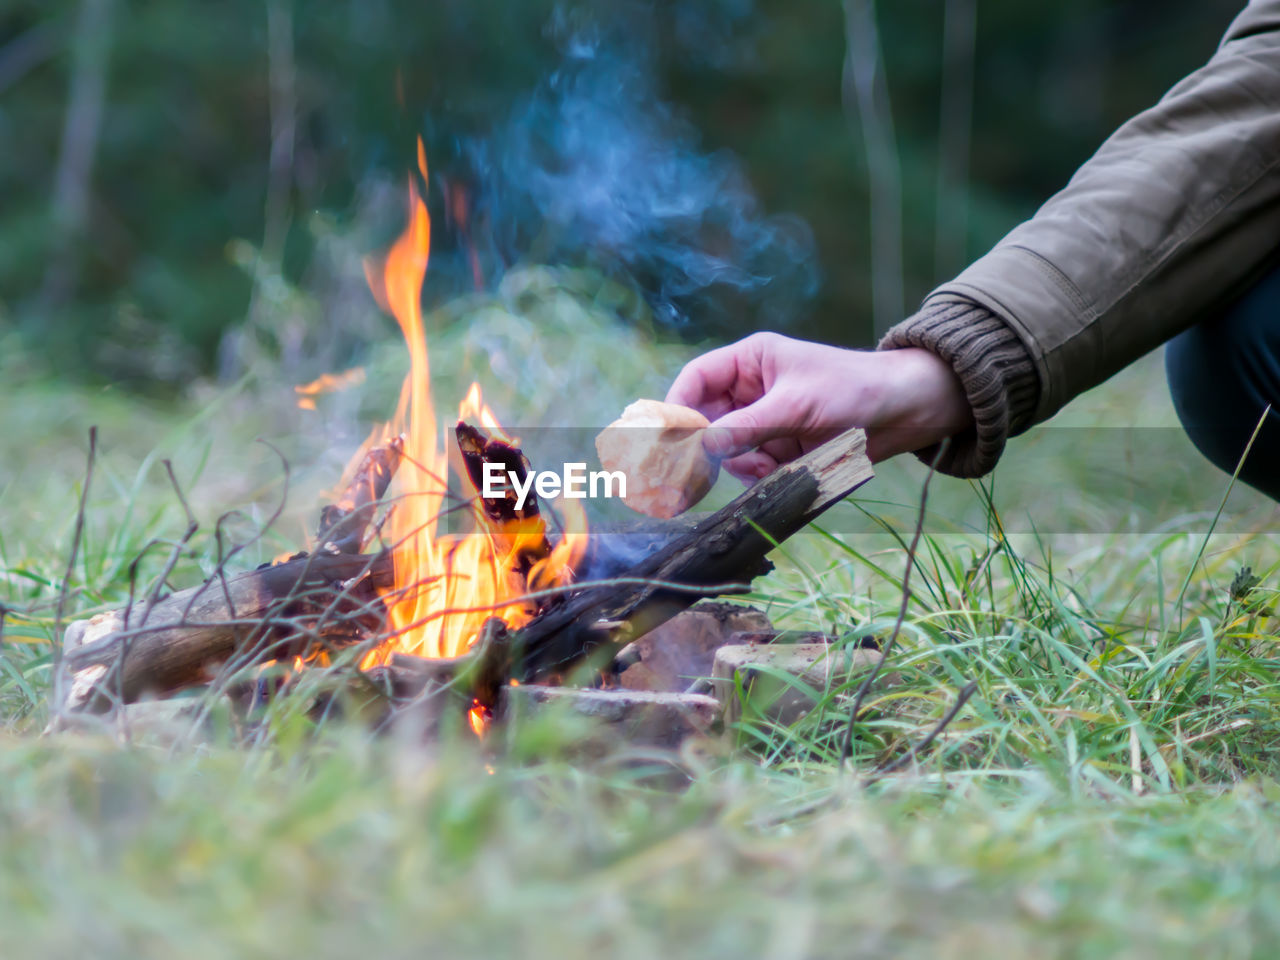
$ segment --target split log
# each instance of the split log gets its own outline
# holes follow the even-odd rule
[[[391,562],[389,556],[338,554],[304,555],[228,578],[212,577],[199,586],[173,594],[150,608],[117,613],[106,634],[81,645],[84,627],[75,623],[68,629],[66,648],[54,697],[54,713],[79,711],[102,712],[116,701],[130,703],[145,695],[162,695],[211,680],[215,672],[234,658],[242,665],[298,655],[318,639],[335,645],[353,642],[381,629],[384,616],[377,591],[391,586]]]
[[[403,457],[405,438],[401,435],[370,449],[359,464],[343,494],[335,504],[327,506],[322,510],[316,538],[319,550],[337,553],[359,554],[364,545],[366,534],[381,501]]]
[[[722,509],[702,519],[654,553],[599,585],[585,587],[561,605],[534,619],[510,638],[514,672],[524,683],[568,670],[597,651],[616,650],[689,606],[704,595],[748,592],[752,580],[772,569],[765,556],[779,544],[873,477],[863,431],[854,428],[773,472]]]

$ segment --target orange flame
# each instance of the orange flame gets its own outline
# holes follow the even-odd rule
[[[507,434],[501,426],[489,406],[483,402],[479,382],[473,382],[459,408],[459,420],[473,421],[478,420],[483,428],[493,437],[514,446],[519,446],[519,439]]]
[[[365,657],[364,667],[387,662],[393,652],[433,658],[461,656],[474,642],[486,619],[497,615],[513,628],[528,621],[533,608],[525,593],[567,584],[585,546],[585,521],[581,508],[565,510],[566,530],[560,541],[523,576],[517,566],[531,543],[546,543],[545,523],[541,516],[517,522],[517,530],[493,530],[478,502],[472,501],[470,512],[477,533],[443,534],[437,525],[448,506],[448,451],[441,425],[437,423],[431,395],[429,358],[420,301],[430,250],[431,217],[412,176],[409,183],[409,224],[381,261],[366,261],[366,275],[375,300],[396,318],[410,351],[410,370],[403,384],[395,418],[374,433],[383,441],[399,433],[405,436],[404,456],[396,480],[399,490],[386,525],[393,551],[394,585],[383,597],[388,610],[389,638]],[[514,444],[482,398],[479,385],[474,382],[459,408],[459,419],[476,420],[495,438]],[[426,154],[419,138],[417,167],[427,183]],[[472,717],[472,726],[480,726],[481,717]]]
[[[315,397],[327,393],[338,392],[363,383],[365,379],[365,369],[358,366],[336,374],[327,373],[308,383],[295,386],[294,390],[298,397],[297,406],[304,410],[316,410]]]

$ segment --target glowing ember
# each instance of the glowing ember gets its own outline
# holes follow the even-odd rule
[[[409,185],[409,224],[382,260],[366,262],[366,276],[375,299],[397,319],[410,353],[410,371],[403,385],[395,418],[374,433],[371,442],[383,442],[399,433],[405,436],[404,457],[392,491],[394,504],[385,528],[393,550],[394,586],[383,595],[388,611],[388,639],[366,656],[364,667],[385,663],[394,652],[433,658],[460,656],[473,644],[485,620],[496,615],[514,627],[528,621],[534,607],[525,595],[531,590],[548,589],[568,583],[585,544],[585,525],[580,507],[565,511],[566,531],[560,542],[532,566],[526,579],[516,565],[530,544],[546,542],[545,520],[537,515],[496,530],[475,501],[470,509],[476,532],[456,535],[439,533],[437,523],[447,507],[449,460],[444,431],[454,423],[438,424],[431,397],[429,360],[420,302],[430,249],[430,216],[412,176]],[[481,397],[479,384],[473,384],[459,408],[459,419],[477,422],[495,438],[513,444]],[[424,183],[428,181],[425,151],[419,139],[418,164]],[[471,726],[482,728],[486,718],[472,711]]]
[[[468,712],[468,723],[473,732],[479,737],[483,737],[485,731],[491,719],[491,713],[487,708],[478,702],[474,702]]]

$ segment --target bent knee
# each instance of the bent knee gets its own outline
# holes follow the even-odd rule
[[[1280,430],[1275,414],[1269,415],[1267,426],[1254,438],[1266,408],[1280,404],[1280,370],[1265,361],[1274,355],[1256,340],[1249,327],[1224,318],[1223,322],[1202,325],[1188,330],[1168,343],[1165,356],[1167,378],[1174,407],[1185,432],[1201,454],[1221,470],[1232,474],[1239,468],[1242,479],[1274,497],[1280,490],[1280,479],[1275,470],[1275,442]],[[1248,461],[1241,463],[1247,449],[1250,453]]]

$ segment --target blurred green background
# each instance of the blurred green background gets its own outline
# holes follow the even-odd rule
[[[855,43],[883,53],[889,110],[870,118],[841,96],[847,41],[845,10],[834,0],[554,3],[549,0],[476,0],[436,3],[370,0],[295,5],[287,0],[223,0],[217,3],[132,0],[4,0],[0,24],[0,343],[54,374],[90,378],[163,393],[200,375],[235,376],[241,341],[226,334],[258,323],[254,341],[282,354],[322,351],[333,365],[360,360],[361,343],[380,331],[347,319],[347,303],[328,282],[335,242],[358,252],[378,248],[397,227],[375,188],[402,182],[418,132],[428,140],[436,250],[428,298],[442,299],[475,283],[467,248],[479,246],[483,282],[494,285],[524,235],[488,243],[484,218],[460,229],[455,199],[484,197],[473,163],[477,144],[503,149],[492,135],[564,64],[567,36],[605,36],[615,54],[634,58],[651,86],[634,94],[669,102],[688,122],[684,144],[719,163],[737,162],[766,214],[799,216],[812,230],[819,283],[811,298],[781,290],[788,310],[764,311],[754,299],[680,298],[674,331],[684,337],[731,336],[782,323],[794,334],[857,344],[979,254],[1060,186],[1110,131],[1211,55],[1239,0],[1085,0],[1036,4],[1018,0],[910,0],[849,6],[874,16],[878,38],[856,31]],[[891,151],[875,188],[891,212],[901,195],[901,277],[895,261],[894,224],[873,223],[867,148]],[[254,304],[278,290],[303,290],[320,307],[283,329]],[[535,245],[528,258],[576,255]]]

